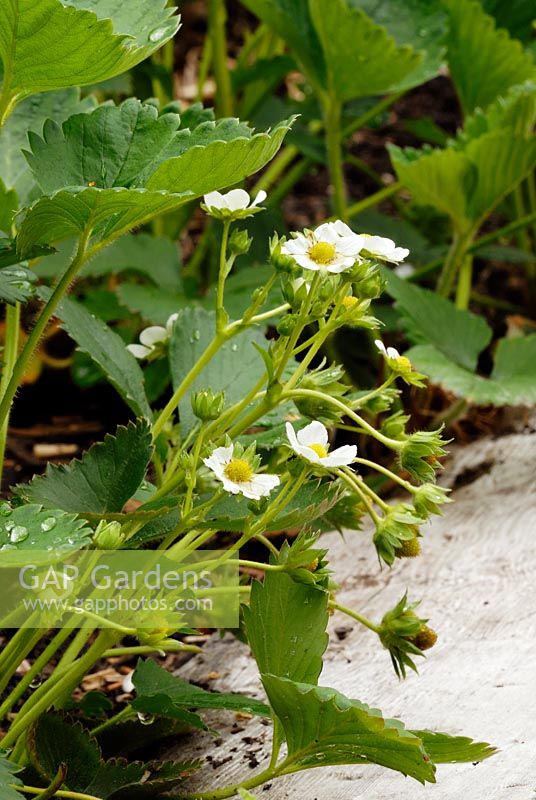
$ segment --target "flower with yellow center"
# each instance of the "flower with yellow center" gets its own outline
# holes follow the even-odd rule
[[[332,273],[339,273],[351,268],[355,263],[363,246],[363,238],[355,233],[343,222],[339,220],[332,223],[324,223],[312,231],[302,232],[295,232],[294,237],[283,244],[281,250],[282,254],[292,257],[300,267],[314,271],[320,270]]]
[[[347,310],[352,310],[358,305],[359,301],[357,298],[351,295],[347,295],[342,299],[342,303],[343,307]]]
[[[292,425],[287,421],[286,430],[289,443],[294,452],[314,464],[329,468],[349,465],[355,458],[357,454],[357,449],[355,445],[345,445],[329,453],[328,434],[327,427],[318,421],[313,421],[302,429],[296,434]]]
[[[392,368],[397,371],[404,373],[405,372],[411,372],[413,368],[410,360],[405,356],[400,355],[397,349],[392,347],[386,347],[381,340],[375,340],[375,344],[380,353],[382,354]]]
[[[249,461],[244,458],[234,456],[234,445],[216,448],[211,455],[203,460],[205,464],[223,484],[223,488],[228,492],[234,494],[241,494],[249,499],[258,500],[262,497],[269,495],[272,490],[280,484],[279,476],[275,475],[256,473]]]

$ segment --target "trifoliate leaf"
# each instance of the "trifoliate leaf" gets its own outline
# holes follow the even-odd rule
[[[145,420],[138,421],[118,428],[115,436],[108,434],[103,441],[95,444],[79,459],[74,460],[66,465],[47,465],[46,475],[35,477],[31,483],[18,486],[19,493],[31,502],[39,502],[47,508],[60,508],[66,511],[99,513],[120,512],[126,502],[133,496],[143,480],[152,450],[150,428]]]
[[[132,0],[127,4],[111,0],[8,0],[0,6],[0,54],[4,70],[4,98],[17,102],[33,93],[99,82],[128,70],[146,58],[174,35],[179,28],[179,17],[173,15],[175,9],[167,6],[165,0]]]
[[[288,759],[295,769],[344,764],[359,764],[374,763],[397,771],[414,778],[422,783],[435,781],[435,769],[419,738],[406,729],[399,720],[384,719],[379,711],[355,700],[351,700],[333,689],[314,686],[271,675],[263,675],[263,682],[273,709],[283,727],[288,749]]]

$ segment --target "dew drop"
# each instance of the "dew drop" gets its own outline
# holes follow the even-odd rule
[[[0,547],[0,551],[10,551],[18,549],[13,545],[9,544],[5,544]]]
[[[8,532],[13,531],[11,530],[15,527],[15,523],[13,521],[9,521],[5,523],[5,530]]]
[[[196,329],[193,334],[193,338],[197,341],[199,341],[201,336],[201,335],[200,331]]]
[[[12,509],[8,503],[3,503],[1,504],[0,505],[0,516],[8,516],[12,513]]]
[[[139,722],[143,725],[149,725],[153,724],[155,720],[155,716],[154,715],[141,712],[138,712],[137,715]]]
[[[20,281],[16,280],[18,281],[11,281],[11,285],[16,288],[17,288],[23,291],[29,291],[31,288],[31,284],[27,281]]]
[[[12,528],[10,535],[10,539],[12,543],[16,543],[21,542],[28,538],[29,534],[28,530],[25,526],[17,525]]]
[[[39,688],[42,684],[43,683],[43,679],[41,675],[36,675],[33,679],[29,685],[30,690],[31,689],[35,689]]]
[[[152,42],[157,42],[164,38],[167,32],[166,28],[161,27],[153,30],[149,35],[149,40]]]
[[[233,344],[231,348],[231,349],[233,352],[237,352],[238,350],[238,346],[237,344]]]
[[[57,521],[56,518],[51,516],[47,518],[42,522],[40,526],[42,531],[46,532],[52,530],[55,526]]]

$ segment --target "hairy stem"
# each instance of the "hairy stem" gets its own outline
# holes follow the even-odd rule
[[[225,29],[227,16],[224,0],[209,0],[208,6],[209,20],[209,34],[212,45],[212,58],[217,87],[216,105],[218,116],[229,117],[233,115],[233,99],[229,68],[227,62],[227,49]]]
[[[20,303],[13,305],[6,305],[5,330],[5,339],[2,370],[2,375],[0,383],[0,397],[3,397],[6,392],[16,364],[19,344],[20,318]],[[0,484],[2,476],[9,422],[9,409],[0,429]]]
[[[333,194],[333,210],[336,217],[346,221],[347,217],[346,191],[345,187],[342,156],[341,105],[334,97],[327,97],[324,102],[324,119],[326,135],[326,144],[328,159],[328,163]]]

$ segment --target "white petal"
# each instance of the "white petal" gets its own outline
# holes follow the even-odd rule
[[[246,209],[248,207],[250,200],[249,194],[244,189],[234,189],[224,194],[224,201],[226,206],[230,211],[234,211]]]
[[[388,260],[398,263],[404,260],[409,254],[409,249],[397,247],[391,253]]]
[[[139,336],[139,339],[142,344],[150,347],[158,343],[167,341],[167,333],[166,328],[159,326],[150,326],[142,331]]]
[[[223,195],[218,191],[213,191],[203,196],[204,203],[207,207],[211,207],[221,209],[225,207],[225,203]]]
[[[141,360],[147,357],[152,352],[152,348],[146,347],[144,345],[136,344],[127,344],[127,350],[136,358]]]
[[[331,273],[338,274],[343,272],[352,267],[354,263],[354,259],[345,259],[326,266],[326,271]]]
[[[241,486],[238,484],[230,480],[223,474],[217,477],[222,481],[223,487],[226,491],[232,494],[238,494],[242,492]]]
[[[251,204],[251,207],[254,207],[262,203],[267,198],[267,194],[264,190],[260,190],[257,194],[254,200]]]
[[[296,451],[299,445],[294,428],[290,422],[286,422],[286,431],[287,437],[292,448]]]
[[[173,313],[168,319],[166,323],[166,332],[168,336],[170,336],[172,332],[173,328],[175,322],[179,316],[179,313]]]
[[[415,271],[415,267],[410,264],[400,264],[394,268],[394,273],[401,278],[405,279],[413,275]]]
[[[396,359],[400,357],[400,354],[398,350],[393,347],[388,347],[386,351],[387,357],[392,359]]]
[[[318,421],[314,421],[300,430],[297,435],[297,440],[300,445],[306,446],[314,444],[320,444],[324,446],[328,444],[328,432],[326,426]]]
[[[219,447],[214,450],[209,457],[203,459],[203,463],[208,467],[220,478],[223,473],[223,469],[231,460],[233,456],[234,448],[232,444],[227,447]]]
[[[357,256],[359,253],[365,246],[364,240],[359,235],[352,235],[351,237],[347,237],[340,239],[337,245],[337,252],[343,255]]]
[[[378,339],[374,341],[374,343],[377,348],[383,355],[387,355],[387,351],[385,346],[383,342]]]
[[[281,252],[287,255],[305,254],[309,248],[310,242],[303,237],[294,239],[290,239],[282,245]]]
[[[347,224],[340,220],[336,220],[332,225],[338,234],[343,237],[349,236],[356,235],[352,230]]]
[[[293,256],[297,264],[303,268],[308,269],[314,271],[318,271],[322,268],[319,264],[315,262],[305,254],[297,254]]]
[[[311,447],[298,444],[295,451],[296,453],[312,463],[317,464],[321,462],[321,458]]]
[[[357,447],[354,445],[345,445],[328,454],[328,456],[320,460],[320,462],[323,466],[330,467],[342,466],[349,465],[355,458],[357,454]]]
[[[270,494],[273,489],[279,485],[280,481],[279,477],[274,475],[256,474],[247,483],[241,484],[239,486],[241,493],[246,497],[255,500]]]
[[[124,676],[122,683],[122,691],[126,693],[134,693],[135,688],[132,677],[133,675],[133,670]]]

